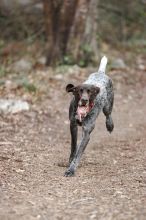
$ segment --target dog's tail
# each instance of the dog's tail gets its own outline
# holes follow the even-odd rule
[[[106,56],[103,56],[101,60],[100,65],[98,71],[98,73],[100,73],[104,74],[106,69],[107,62],[108,60]]]

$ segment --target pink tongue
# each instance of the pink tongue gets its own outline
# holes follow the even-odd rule
[[[78,106],[77,111],[78,118],[81,123],[82,118],[86,117],[86,116],[89,111],[89,106]]]

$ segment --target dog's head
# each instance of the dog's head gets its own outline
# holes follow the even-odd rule
[[[76,86],[75,86],[72,84],[68,84],[66,87],[66,91],[68,92],[72,92],[75,97],[76,101],[77,101],[79,106],[86,106],[94,102],[94,100],[99,92],[100,90],[100,88],[93,85],[87,84],[83,84]]]
[[[75,86],[72,84],[68,84],[66,87],[66,91],[68,92],[72,92],[75,97],[75,99],[77,103],[78,107],[77,112],[79,116],[80,119],[86,116],[88,112],[92,109],[94,105],[94,101],[96,97],[100,90],[100,88],[93,85],[87,84],[83,84],[76,86]]]

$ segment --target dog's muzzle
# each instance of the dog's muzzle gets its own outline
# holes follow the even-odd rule
[[[87,115],[91,110],[93,108],[94,104],[92,101],[90,104],[88,100],[84,100],[83,102],[83,99],[81,99],[78,104],[77,112],[76,119],[80,120],[79,121],[79,122],[83,122],[82,121]]]

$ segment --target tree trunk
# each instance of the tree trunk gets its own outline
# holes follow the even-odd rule
[[[80,63],[81,62],[86,64],[91,61],[98,55],[97,44],[97,36],[96,38],[97,32],[97,0],[63,0],[65,1],[59,0],[43,0],[44,6],[44,11],[47,37],[48,41],[48,46],[47,65],[51,65],[59,63],[64,61]]]

